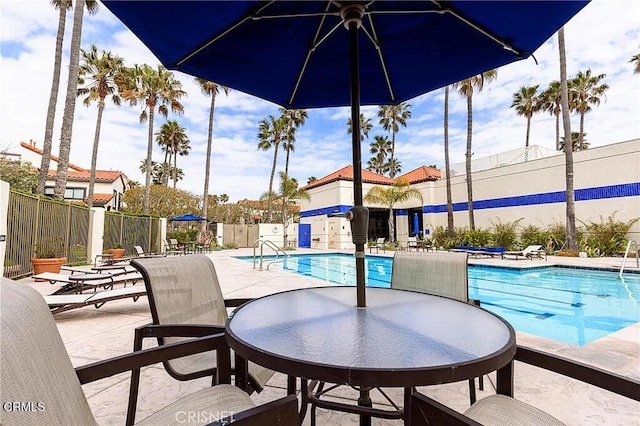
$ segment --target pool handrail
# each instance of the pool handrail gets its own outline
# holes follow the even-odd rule
[[[276,255],[274,259],[269,262],[266,269],[268,270],[270,264],[279,261],[284,261],[279,257],[281,253],[285,258],[288,254],[282,249],[277,246],[273,241],[269,240],[257,239],[253,245],[253,269],[256,269],[256,248],[260,245],[259,270],[263,270],[263,261],[264,263],[263,254],[263,249],[264,245],[265,245],[275,251]]]
[[[625,266],[626,260],[628,257],[629,251],[632,245],[634,247],[634,251],[636,259],[636,268],[640,268],[640,261],[638,253],[638,246],[635,240],[629,240],[626,249],[625,254],[623,258],[621,268],[619,274],[619,278],[623,280],[623,273]]]

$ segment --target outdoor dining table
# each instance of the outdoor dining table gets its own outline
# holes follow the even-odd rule
[[[516,349],[515,333],[512,327],[499,316],[473,305],[446,298],[415,292],[385,288],[367,288],[367,308],[356,308],[356,288],[333,286],[293,290],[258,298],[240,307],[231,315],[226,324],[227,340],[238,356],[292,377],[349,385],[357,388],[390,387],[404,388],[404,412],[408,414],[413,387],[462,381],[497,370],[497,393],[513,395],[513,359]],[[365,407],[361,412],[361,423],[367,424],[369,419]],[[359,405],[367,407],[368,402],[359,401]]]

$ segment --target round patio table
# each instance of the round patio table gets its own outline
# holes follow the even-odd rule
[[[403,387],[408,393],[412,387],[461,381],[498,370],[498,392],[508,395],[512,394],[512,362],[516,349],[515,333],[512,327],[500,317],[473,305],[442,297],[402,290],[382,288],[367,288],[367,308],[356,308],[356,288],[335,286],[295,290],[279,293],[256,299],[238,308],[228,320],[226,326],[229,345],[239,355],[265,367],[297,377],[359,387]],[[409,399],[405,394],[405,409]]]

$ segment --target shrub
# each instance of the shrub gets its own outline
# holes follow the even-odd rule
[[[581,250],[587,252],[589,256],[597,257],[598,256],[609,256],[616,255],[625,250],[627,242],[627,234],[630,229],[640,218],[633,219],[627,222],[621,221],[617,221],[614,219],[616,212],[615,212],[605,219],[600,215],[600,222],[594,222],[592,221],[586,222],[579,221],[586,227],[586,234],[579,239]]]
[[[557,256],[572,257],[578,257],[579,255],[578,251],[574,250],[567,249],[563,249],[563,250],[558,251]]]
[[[553,244],[549,244],[550,237],[550,233],[545,230],[543,230],[534,225],[528,225],[522,229],[520,236],[521,246],[526,247],[532,245],[541,245],[549,249]]]
[[[53,239],[43,240],[35,245],[35,257],[43,259],[48,258],[59,258],[64,257],[64,245],[62,239],[58,238]]]
[[[464,233],[465,243],[458,245],[471,246],[488,246],[492,239],[492,235],[490,231],[485,229],[476,229],[474,230],[468,230]]]
[[[516,245],[517,239],[517,229],[518,225],[522,218],[511,222],[502,223],[499,218],[496,223],[491,221],[493,229],[493,243],[495,246],[507,248],[505,249],[509,250],[514,249]]]

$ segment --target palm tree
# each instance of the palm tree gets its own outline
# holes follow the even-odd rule
[[[541,110],[547,111],[551,114],[555,116],[556,122],[556,150],[563,150],[560,146],[560,125],[561,103],[561,86],[559,81],[552,81],[547,89],[540,94],[541,106]]]
[[[127,70],[126,77],[122,79],[120,89],[121,97],[134,106],[141,102],[143,108],[139,118],[141,123],[149,120],[149,125],[146,163],[151,165],[153,144],[153,130],[155,110],[158,106],[158,111],[162,116],[167,117],[170,108],[172,112],[180,115],[183,111],[183,106],[178,100],[185,95],[180,82],[174,78],[173,74],[161,65],[155,70],[147,64],[141,66],[137,65]],[[143,207],[144,214],[149,212],[149,204],[151,177],[151,168],[147,167],[146,171],[145,188]]]
[[[468,198],[469,229],[474,230],[475,228],[473,208],[472,179],[471,175],[472,137],[472,100],[474,92],[477,88],[478,93],[482,91],[485,83],[489,83],[497,78],[497,70],[490,70],[483,73],[453,84],[454,89],[457,89],[459,94],[467,99],[467,141],[465,157],[466,159],[466,175]]]
[[[86,2],[85,0],[76,0],[74,12],[72,35],[70,50],[70,58],[65,105],[63,116],[57,168],[54,195],[56,198],[63,199],[66,187],[70,150],[78,85],[80,48],[84,10]],[[93,5],[96,9],[98,5]]]
[[[572,111],[577,111],[580,115],[580,134],[579,149],[583,150],[584,120],[585,114],[591,111],[591,105],[599,105],[602,97],[609,87],[606,83],[599,82],[606,77],[606,74],[592,75],[590,68],[585,72],[579,71],[577,76],[568,83],[570,107]]]
[[[385,167],[387,156],[391,148],[391,143],[387,137],[378,135],[379,136],[375,136],[374,141],[370,145],[370,153],[375,155],[368,161],[368,169],[375,172],[379,174],[385,173]]]
[[[566,248],[570,250],[577,250],[577,242],[575,210],[574,175],[573,152],[572,148],[570,144],[565,144],[564,150],[565,154],[566,192]],[[566,66],[566,52],[565,47],[564,26],[558,32],[559,57],[560,67],[561,98],[563,122],[563,127],[565,138],[572,134],[571,129],[569,101],[569,96]]]
[[[402,168],[402,164],[400,160],[396,158],[392,158],[394,159],[389,159],[389,161],[384,164],[384,171],[385,173],[389,173],[390,176],[395,176],[395,175],[400,173]]]
[[[278,148],[280,143],[287,138],[288,126],[287,119],[282,116],[277,119],[272,115],[269,115],[268,118],[261,120],[259,126],[258,140],[259,138],[258,149],[266,151],[274,147],[274,154],[268,192],[268,204],[267,223],[271,222],[272,214],[273,182],[277,161]]]
[[[102,51],[101,57],[98,54],[97,47],[93,44],[88,52],[81,48],[81,53],[83,62],[80,67],[78,84],[85,86],[78,88],[78,96],[86,96],[83,101],[84,105],[89,106],[92,101],[98,100],[98,112],[91,161],[91,168],[87,200],[87,205],[89,208],[93,207],[93,201],[96,172],[97,158],[100,135],[102,117],[105,105],[105,98],[110,95],[112,100],[115,105],[120,105],[120,97],[118,96],[116,80],[123,68],[123,59],[116,55],[112,55],[111,52]]]
[[[371,132],[372,126],[371,119],[365,117],[361,112],[359,117],[360,127],[360,142],[362,142],[368,137],[370,130]],[[352,135],[352,121],[350,117],[347,121],[347,133]]]
[[[213,125],[215,105],[216,98],[221,88],[227,96],[229,92],[229,88],[201,78],[195,78],[195,82],[199,85],[203,94],[211,97],[211,101],[209,115],[209,121],[206,158],[205,167],[205,175],[203,195],[203,203],[201,217],[208,218],[208,202],[207,204],[210,175],[212,140]],[[206,232],[207,223],[202,220],[201,227],[201,232]]]
[[[406,128],[406,120],[411,117],[411,110],[410,112],[411,105],[406,102],[403,102],[397,105],[380,106],[378,113],[378,117],[380,118],[379,123],[387,131],[391,132],[392,136],[390,156],[390,164],[394,164],[395,144],[395,137],[400,125]],[[395,175],[393,167],[390,171],[390,176],[392,179]]]
[[[581,150],[579,144],[580,137],[580,133],[578,132],[572,131],[571,134],[572,150],[575,152]],[[587,133],[584,133],[583,137],[582,150],[587,149],[588,149],[589,145],[590,145],[586,140]],[[561,150],[564,150],[565,139],[566,138],[562,137],[560,142],[560,146]]]
[[[422,194],[418,190],[411,188],[408,180],[399,178],[390,187],[375,186],[370,189],[364,198],[364,201],[374,204],[379,204],[388,207],[389,211],[388,225],[389,229],[389,241],[394,242],[395,225],[395,221],[393,213],[393,207],[398,203],[405,202],[412,198],[418,199],[423,202]]]
[[[173,119],[162,125],[160,129],[156,133],[156,139],[157,143],[165,147],[165,152],[170,152],[173,163],[172,173],[175,189],[177,181],[175,173],[178,169],[177,166],[177,159],[178,155],[188,155],[191,148],[189,144],[189,140],[186,134],[186,129]]]
[[[635,54],[637,55],[632,56],[630,60],[629,59],[629,63],[635,63],[634,74],[640,74],[640,54]]]
[[[290,155],[291,152],[295,152],[295,140],[296,142],[295,134],[298,128],[303,125],[308,117],[307,111],[303,109],[298,109],[288,110],[284,108],[280,108],[280,112],[287,122],[286,138],[283,142],[283,148],[286,152],[285,172],[288,176],[288,171]]]
[[[530,132],[531,116],[540,109],[540,100],[536,93],[540,85],[530,86],[531,87],[523,86],[518,91],[513,94],[513,102],[510,108],[515,108],[518,115],[525,116],[527,120],[527,124],[525,146],[525,159],[528,151]]]
[[[57,32],[52,83],[47,113],[43,143],[43,151],[36,190],[36,194],[43,195],[50,165],[50,159],[52,148],[53,127],[54,125],[62,60],[62,51],[66,22],[66,12],[72,8],[72,0],[51,0],[51,4],[59,11],[58,27]],[[97,10],[98,4],[96,0],[86,0],[86,6],[90,14]]]
[[[310,200],[309,194],[304,190],[299,188],[297,180],[294,178],[290,178],[285,174],[287,173],[279,172],[280,180],[280,193],[275,195],[279,197],[282,203],[282,220],[284,231],[284,247],[287,247],[287,227],[289,208],[297,200]]]
[[[445,166],[446,189],[447,201],[447,234],[449,238],[454,238],[454,223],[452,199],[450,162],[449,155],[448,123],[449,93],[449,86],[445,86],[444,109],[444,144]]]

